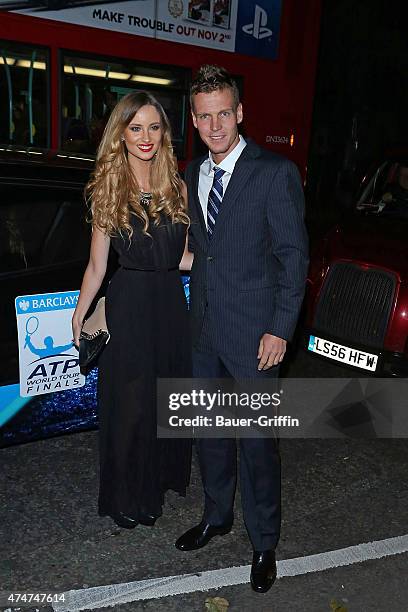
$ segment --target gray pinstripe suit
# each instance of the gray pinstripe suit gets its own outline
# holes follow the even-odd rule
[[[194,352],[193,357],[194,375],[202,378],[221,377],[226,373],[237,379],[276,376],[278,368],[258,373],[257,351],[260,339],[265,332],[289,340],[293,334],[303,299],[308,262],[308,242],[303,220],[304,204],[303,191],[298,171],[292,162],[266,151],[249,140],[238,160],[225,192],[212,239],[209,241],[198,194],[199,169],[203,158],[194,161],[187,167],[186,174],[191,222],[190,239],[194,260],[191,276],[191,316]],[[241,455],[241,494],[246,526],[255,551],[275,548],[279,537],[280,515],[280,466],[278,453],[274,439],[248,439],[240,439]],[[213,525],[222,525],[231,521],[236,480],[236,452],[234,439],[197,439],[197,446],[205,494],[204,520]]]

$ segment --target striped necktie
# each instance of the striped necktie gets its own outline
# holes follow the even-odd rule
[[[224,175],[225,171],[218,167],[214,166],[214,180],[209,194],[207,208],[207,226],[208,236],[211,240],[214,230],[217,216],[219,211],[223,196],[223,189],[222,176]]]

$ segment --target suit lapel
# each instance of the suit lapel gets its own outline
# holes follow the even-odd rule
[[[249,179],[256,166],[254,160],[261,155],[261,150],[251,139],[247,139],[247,145],[237,161],[223,198],[222,203],[216,222],[213,236],[211,241],[213,244],[234,205],[236,199]],[[209,248],[210,242],[202,209],[198,194],[199,174],[201,163],[206,159],[205,155],[196,161],[191,173],[191,186],[192,194],[189,193],[191,212],[191,220],[194,225],[194,234],[197,240],[201,240],[205,251]]]

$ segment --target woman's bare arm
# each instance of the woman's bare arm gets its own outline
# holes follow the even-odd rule
[[[178,268],[182,271],[187,271],[188,273],[191,269],[194,257],[194,254],[188,250],[188,235],[187,233],[186,240],[183,255]],[[186,204],[187,209],[188,201],[187,188],[185,183],[186,182],[182,181],[182,192],[183,198]]]
[[[83,323],[84,318],[101,285],[106,273],[110,242],[110,237],[96,227],[93,228],[89,262],[85,271],[78,301],[72,320],[72,326],[74,343],[77,347],[79,343],[79,337]]]

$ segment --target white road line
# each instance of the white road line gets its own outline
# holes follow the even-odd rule
[[[65,602],[59,602],[54,604],[53,608],[55,612],[73,612],[117,605],[136,601],[159,598],[200,591],[206,591],[249,582],[250,565],[207,571],[195,574],[186,574],[90,588],[86,589],[66,591],[65,596]],[[408,552],[408,535],[396,537],[367,543],[308,556],[278,561],[278,578],[295,576],[312,572],[317,572],[342,566],[365,562],[365,561]]]

